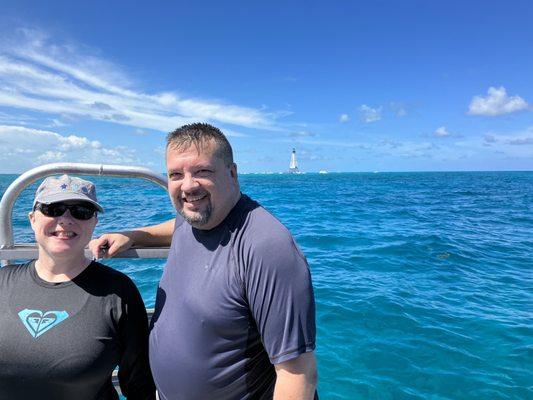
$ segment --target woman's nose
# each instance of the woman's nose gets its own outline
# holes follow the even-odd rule
[[[64,223],[62,224],[68,223],[72,223],[74,218],[70,213],[70,211],[68,208],[59,218],[59,223]]]

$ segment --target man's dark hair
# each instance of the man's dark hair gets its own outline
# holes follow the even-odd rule
[[[233,154],[231,146],[224,134],[218,128],[206,123],[194,123],[181,126],[167,135],[167,142],[166,149],[182,150],[194,145],[198,151],[202,150],[213,141],[216,143],[215,155],[221,158],[227,166],[233,165]]]

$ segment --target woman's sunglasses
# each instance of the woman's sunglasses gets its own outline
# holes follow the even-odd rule
[[[96,211],[94,207],[90,205],[76,204],[72,204],[70,205],[62,203],[55,203],[49,204],[37,203],[34,208],[34,210],[38,210],[44,215],[48,217],[58,217],[63,215],[67,209],[68,209],[72,217],[79,220],[88,220],[92,218]]]

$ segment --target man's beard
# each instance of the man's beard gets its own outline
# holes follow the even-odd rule
[[[184,211],[184,208],[178,209],[178,213],[193,227],[200,227],[207,224],[212,214],[212,208],[211,204],[208,204],[205,210],[201,212],[197,212],[193,215],[190,214]]]

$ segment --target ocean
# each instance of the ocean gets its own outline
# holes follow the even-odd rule
[[[533,172],[440,172],[436,173],[342,173],[287,175],[274,174],[240,175],[242,191],[260,202],[290,229],[309,261],[315,291],[317,311],[317,355],[319,371],[319,394],[322,399],[533,399]],[[173,210],[165,191],[151,183],[135,179],[95,177],[99,197],[106,210],[99,218],[96,234],[161,222],[173,216]],[[157,285],[165,260],[122,260],[109,260],[110,265],[126,273],[136,282],[148,307],[153,307]],[[33,241],[27,218],[36,184],[17,201],[14,213],[15,242],[20,243]],[[15,179],[16,175],[0,175],[0,194]]]

